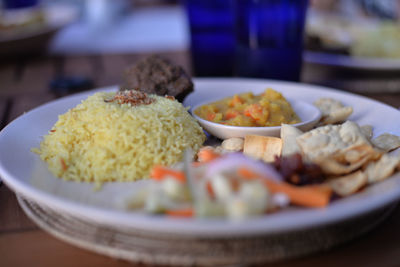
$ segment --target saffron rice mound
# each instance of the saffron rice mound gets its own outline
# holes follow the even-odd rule
[[[205,140],[205,136],[202,129],[182,104],[171,98],[152,95],[146,95],[146,101],[135,103],[128,101],[113,101],[120,100],[118,93],[101,92],[91,96],[64,114],[59,116],[58,120],[48,134],[44,136],[39,148],[33,150],[47,163],[51,173],[58,177],[68,180],[94,182],[98,184],[111,181],[132,181],[148,177],[151,168],[156,164],[171,165],[182,160],[184,150],[189,147],[197,152]]]

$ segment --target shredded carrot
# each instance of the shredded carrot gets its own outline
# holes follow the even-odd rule
[[[330,194],[332,193],[332,189],[329,185],[325,184],[318,184],[314,185],[309,185],[308,187],[315,190],[328,193]]]
[[[258,178],[256,177],[259,176],[250,170],[244,167],[239,167],[237,171],[239,175],[243,178],[247,179],[248,180],[252,180],[256,178]]]
[[[60,158],[60,161],[63,171],[65,171],[69,168],[68,167],[65,162],[63,158]]]
[[[209,180],[206,184],[206,187],[207,191],[211,198],[214,198],[215,197],[215,193],[213,188]]]
[[[200,162],[197,161],[193,162],[192,163],[193,168],[194,167],[198,167],[204,165],[204,162]]]
[[[220,155],[212,150],[211,148],[204,148],[200,150],[197,155],[200,162],[209,162],[216,159],[220,157]]]
[[[264,182],[270,191],[274,193],[278,192],[286,194],[290,199],[293,204],[310,207],[323,207],[328,206],[332,192],[333,191],[320,188],[313,186],[304,186],[300,187],[291,185],[285,182],[278,183],[264,178]]]
[[[326,207],[329,203],[332,192],[331,188],[326,186],[320,186],[316,185],[304,186],[301,187],[292,185],[285,182],[276,182],[270,179],[265,179],[261,177],[256,173],[255,173],[250,170],[246,169],[243,173],[249,177],[260,177],[268,189],[273,193],[283,193],[287,195],[292,203],[297,205],[311,207]]]
[[[231,187],[235,193],[236,192],[239,190],[240,184],[239,180],[237,179],[230,179],[230,183]]]
[[[179,210],[168,210],[166,211],[166,215],[172,216],[175,217],[193,217],[194,215],[194,213],[193,209],[183,209]]]
[[[185,176],[183,172],[179,171],[169,168],[159,165],[154,165],[152,169],[151,168],[150,177],[152,178],[159,181],[163,180],[166,176],[172,177],[176,179],[181,182],[185,182],[186,180]]]

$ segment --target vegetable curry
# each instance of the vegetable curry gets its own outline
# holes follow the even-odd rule
[[[224,99],[201,106],[194,111],[196,115],[206,120],[218,123],[235,126],[250,126],[254,127],[273,126],[279,126],[283,123],[288,124],[300,123],[300,119],[294,111],[291,105],[282,94],[272,89],[266,89],[265,92],[259,95],[255,95],[250,92],[240,94],[236,94],[232,97],[224,98]]]

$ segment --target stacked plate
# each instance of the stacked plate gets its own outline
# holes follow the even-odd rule
[[[205,237],[195,236],[183,236],[154,231],[145,231],[131,227],[119,227],[103,225],[99,223],[92,222],[54,210],[19,197],[19,203],[27,215],[41,228],[58,238],[79,247],[116,258],[137,262],[152,264],[198,266],[223,266],[237,264],[253,264],[287,259],[331,248],[336,245],[349,241],[367,232],[384,220],[396,205],[389,206],[363,215],[351,220],[347,220],[332,224],[305,229],[265,234],[242,236]]]

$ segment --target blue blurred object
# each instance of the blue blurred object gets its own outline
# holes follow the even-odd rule
[[[23,8],[35,6],[38,4],[38,0],[3,0],[3,4],[4,8],[8,9]]]
[[[84,76],[58,76],[51,80],[50,84],[50,90],[56,95],[60,97],[60,96],[64,96],[68,94],[74,93],[86,90],[93,89],[94,87],[93,81],[89,78]]]
[[[235,74],[239,76],[266,78],[283,80],[298,81],[300,77],[302,61],[303,41],[304,25],[308,0],[236,0],[235,14],[236,16],[236,49]]]
[[[188,17],[191,35],[191,50],[193,71],[196,76],[232,76],[233,72],[234,54],[234,31],[233,0],[185,0],[185,5]]]

